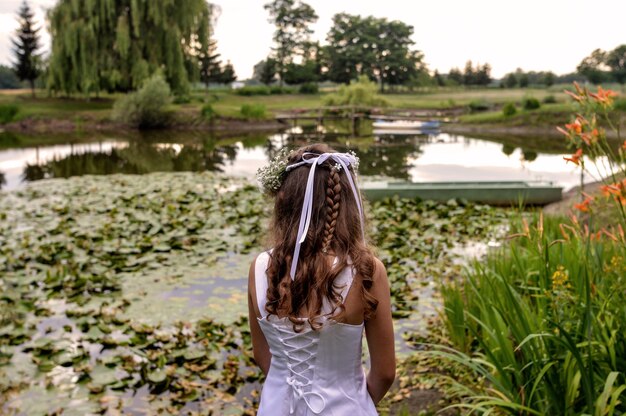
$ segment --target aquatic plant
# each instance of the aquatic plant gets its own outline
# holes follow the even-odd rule
[[[443,317],[451,345],[432,346],[432,355],[462,364],[487,383],[480,385],[456,384],[456,392],[461,402],[453,406],[484,414],[494,413],[552,415],[617,415],[626,413],[626,304],[622,301],[626,288],[626,249],[623,180],[625,143],[617,152],[608,140],[604,125],[613,125],[607,114],[615,94],[601,88],[595,93],[576,85],[576,92],[569,95],[581,106],[573,121],[560,129],[576,152],[565,161],[588,171],[588,163],[601,163],[608,174],[601,189],[605,197],[583,194],[584,200],[573,207],[579,213],[568,218],[544,217],[538,213],[530,222],[524,217],[514,220],[509,242],[499,250],[490,253],[483,262],[476,261],[468,270],[462,282],[445,286],[443,290],[444,306]],[[608,218],[599,213],[599,197],[612,202],[619,214]]]
[[[261,375],[251,360],[250,336],[245,319],[247,268],[255,253],[264,248],[261,240],[270,205],[258,188],[244,180],[208,173],[154,173],[143,175],[86,176],[38,181],[19,191],[0,193],[0,413],[46,414],[61,410],[83,414],[141,410],[150,413],[253,414],[257,398],[255,391]],[[380,247],[379,254],[387,266],[396,305],[394,310],[398,332],[421,323],[432,302],[430,291],[434,277],[452,278],[461,272],[462,247],[469,241],[485,239],[506,217],[502,210],[454,201],[445,204],[393,198],[370,205],[372,241]]]

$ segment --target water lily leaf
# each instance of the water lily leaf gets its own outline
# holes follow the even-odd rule
[[[158,369],[154,371],[153,371],[148,374],[148,380],[155,384],[159,384],[163,382],[167,379],[167,374],[165,370],[166,369]]]

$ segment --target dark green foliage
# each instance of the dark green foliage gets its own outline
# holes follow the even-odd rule
[[[361,75],[365,75],[372,80],[377,80],[383,90],[385,85],[399,85],[404,84],[414,77],[423,66],[422,62],[423,56],[420,52],[411,50],[414,43],[412,39],[413,27],[399,21],[390,21],[384,18],[376,18],[372,16],[363,17],[342,13],[333,16],[333,24],[327,37],[328,43],[325,54],[325,58],[328,63],[328,79],[335,82],[347,84]]]
[[[219,83],[224,84],[230,84],[234,82],[237,78],[233,65],[229,62],[227,62],[224,66],[221,71],[221,75],[219,79]]]
[[[25,0],[19,9],[18,20],[20,26],[16,33],[16,39],[12,40],[14,54],[16,59],[15,66],[15,72],[18,78],[29,83],[34,97],[35,81],[40,73],[40,57],[38,53],[40,46],[39,42],[40,38],[38,33],[41,28],[35,28],[34,14]]]
[[[270,13],[270,20],[276,27],[273,37],[275,45],[273,49],[273,57],[276,63],[276,71],[279,77],[281,87],[285,81],[285,74],[288,64],[292,62],[294,56],[299,55],[304,55],[304,48],[312,32],[309,25],[317,21],[318,17],[312,7],[306,3],[300,0],[275,0],[263,6]]]
[[[447,76],[447,79],[454,85],[462,85],[463,83],[463,75],[459,69],[457,68],[452,68],[449,72]]]
[[[277,70],[277,63],[275,59],[269,57],[265,60],[261,61],[254,66],[253,78],[262,83],[268,85],[272,83],[276,80]]]
[[[626,112],[626,98],[619,98],[614,101],[613,109],[619,111]]]
[[[270,95],[270,88],[266,86],[245,86],[236,90],[236,94],[243,96],[266,95]]]
[[[558,102],[555,96],[553,95],[548,95],[543,99],[543,103],[548,104],[554,104]]]
[[[513,88],[517,86],[517,78],[514,73],[510,73],[506,75],[503,82],[504,86],[508,88]]]
[[[489,64],[480,65],[478,64],[474,67],[471,60],[466,63],[463,75],[463,85],[470,86],[474,85],[479,86],[484,86],[488,85],[491,81],[490,72],[491,74],[491,68]]]
[[[17,89],[21,88],[20,80],[16,75],[13,69],[9,67],[4,65],[0,65],[0,89]]]
[[[522,107],[526,110],[533,110],[541,108],[541,104],[538,99],[537,99],[533,97],[525,97],[522,102]]]
[[[586,77],[591,83],[596,84],[608,81],[611,77],[611,75],[607,70],[606,65],[607,53],[600,49],[595,49],[589,56],[585,57],[577,67],[577,72]]]
[[[524,73],[521,73],[518,78],[518,81],[520,88],[525,88],[529,86],[529,78],[528,74]]]
[[[210,40],[208,48],[202,51],[202,47],[198,48],[199,74],[199,80],[204,83],[206,88],[208,88],[211,82],[219,82],[221,74],[221,63],[219,59],[220,54],[216,52],[217,46],[217,42],[214,40]]]
[[[304,94],[317,94],[319,90],[318,84],[310,82],[312,83],[308,83],[302,84],[299,88],[299,93]]]
[[[284,76],[284,80],[287,84],[294,85],[316,82],[319,78],[318,73],[318,68],[316,62],[310,59],[302,64],[297,64],[293,63],[287,64]]]
[[[469,103],[468,107],[471,112],[479,112],[488,111],[491,107],[491,106],[487,101],[483,100],[474,100]]]
[[[197,57],[210,53],[210,25],[213,7],[204,0],[139,1],[134,0],[60,0],[49,12],[49,23],[52,40],[48,85],[51,90],[68,94],[81,93],[87,95],[101,91],[127,91],[136,89],[148,78],[158,70],[164,70],[164,76],[176,93],[183,93],[188,89],[189,81],[198,79],[200,64]]]
[[[117,121],[127,123],[138,128],[154,128],[161,127],[169,123],[169,114],[166,107],[172,102],[170,87],[161,75],[157,74],[148,79],[138,91],[126,95],[116,101],[113,110],[113,118]]]
[[[218,115],[216,111],[214,109],[211,104],[206,104],[202,107],[201,112],[201,114],[202,118],[208,121],[213,121]]]
[[[292,94],[296,92],[295,88],[277,86],[274,86],[270,87],[270,94],[273,95]]]
[[[502,110],[502,112],[505,117],[509,117],[514,115],[518,112],[517,111],[515,104],[511,102],[510,102],[506,104],[505,104]]]
[[[245,104],[241,106],[240,112],[243,117],[247,119],[264,119],[266,116],[266,109],[264,105],[260,104]]]
[[[19,107],[14,104],[0,104],[0,124],[6,124],[12,121],[19,112]]]
[[[614,80],[623,85],[626,81],[626,44],[617,47],[609,53],[606,57],[606,65],[609,67]]]
[[[521,87],[526,87],[530,85],[550,87],[559,79],[552,71],[532,71],[526,72],[519,68],[514,72],[505,75],[502,81],[505,87],[512,88],[518,85]]]

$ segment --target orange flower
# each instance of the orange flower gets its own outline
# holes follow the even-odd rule
[[[590,205],[593,200],[592,198],[588,197],[581,203],[575,204],[574,203],[574,208],[582,212],[589,212],[590,210]]]
[[[580,102],[582,101],[582,97],[567,90],[564,90],[565,93],[573,98],[575,101]]]
[[[563,157],[563,159],[567,162],[571,162],[575,164],[576,165],[580,165],[580,158],[581,158],[583,154],[583,150],[582,149],[578,149],[575,154],[573,154],[570,158],[566,157]]]
[[[577,119],[572,123],[570,123],[565,125],[566,129],[570,132],[575,132],[576,134],[580,134],[582,131],[582,125],[579,119]]]
[[[604,196],[617,195],[621,195],[621,191],[619,185],[611,184],[613,185],[609,185],[601,186],[600,189]]]
[[[626,150],[626,139],[622,145],[622,149]]]
[[[600,86],[599,85],[597,93],[591,93],[590,96],[597,102],[603,104],[610,104],[612,101],[613,97],[617,96],[617,93],[611,90],[605,90]]]

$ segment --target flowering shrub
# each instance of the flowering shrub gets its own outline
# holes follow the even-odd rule
[[[486,382],[475,386],[458,386],[459,404],[455,405],[478,413],[530,415],[622,415],[626,413],[626,268],[625,206],[626,202],[625,159],[626,143],[617,146],[607,138],[607,127],[619,138],[619,130],[613,123],[610,114],[615,93],[601,88],[592,92],[575,84],[575,92],[569,93],[581,108],[571,122],[560,129],[575,151],[565,159],[565,163],[573,163],[590,175],[592,165],[605,176],[595,178],[603,182],[598,196],[580,191],[584,199],[573,206],[578,214],[567,219],[535,215],[529,223],[527,214],[513,221],[509,242],[480,262],[476,261],[466,274],[462,285],[446,285],[442,291],[445,309],[443,316],[451,346],[440,345],[430,353],[464,365]],[[603,201],[612,204],[622,216],[598,225]]]

